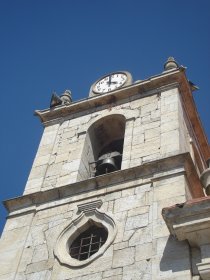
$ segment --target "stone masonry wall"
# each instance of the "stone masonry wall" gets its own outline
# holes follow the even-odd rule
[[[103,117],[113,114],[121,114],[125,116],[126,120],[126,124],[122,164],[121,168],[124,169],[138,165],[143,163],[172,155],[181,152],[190,151],[189,142],[183,143],[183,139],[186,133],[178,115],[182,114],[182,110],[179,99],[178,88],[165,91],[160,94],[156,94],[137,99],[132,100],[123,104],[115,104],[104,106],[95,110],[71,116],[60,124],[56,124],[46,127],[30,174],[26,186],[24,194],[30,193],[42,190],[42,191],[68,184],[81,180],[87,179],[91,176],[84,161],[88,160],[82,158],[82,153],[84,146],[87,131],[91,124]]]
[[[155,174],[126,182],[122,184],[111,185],[98,190],[82,193],[64,200],[54,201],[36,207],[36,211],[28,214],[15,216],[8,219],[1,241],[0,260],[1,264],[0,275],[0,280],[32,280],[37,279],[68,280],[87,280],[91,279],[104,280],[170,280],[185,280],[192,279],[190,270],[191,266],[190,251],[186,242],[178,242],[171,236],[162,218],[161,213],[162,208],[172,204],[184,202],[186,182],[184,175],[174,169],[167,172]],[[117,234],[112,244],[103,255],[85,267],[73,268],[61,265],[54,256],[54,250],[59,234],[78,214],[76,205],[101,198],[103,202],[101,209],[114,219],[117,229]]]

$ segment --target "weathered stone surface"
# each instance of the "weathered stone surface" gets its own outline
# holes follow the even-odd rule
[[[112,277],[117,275],[121,275],[122,273],[122,268],[118,268],[109,270],[103,272],[103,278]]]
[[[104,278],[102,279],[106,280],[121,280],[122,279],[122,275],[115,275],[110,277]]]
[[[27,274],[26,276],[26,280],[36,280],[41,279],[50,280],[51,278],[51,271],[49,270],[45,271],[36,272],[31,274]]]
[[[153,249],[153,245],[150,241],[150,243],[146,243],[141,245],[137,245],[136,247],[136,251],[135,260],[138,261],[146,260],[149,261],[152,257],[154,254]]]
[[[57,124],[48,123],[46,127],[28,180],[24,194],[30,194],[30,202],[26,202],[22,209],[13,209],[9,218],[1,239],[0,248],[0,280],[107,280],[192,280],[191,269],[194,274],[206,271],[204,260],[209,261],[208,250],[202,249],[200,263],[198,257],[191,257],[190,251],[186,242],[180,242],[171,237],[168,229],[161,215],[162,208],[185,201],[186,195],[190,196],[188,178],[190,172],[183,159],[174,164],[174,154],[193,150],[189,145],[189,139],[193,134],[185,120],[185,113],[179,95],[179,90],[168,86],[166,91],[162,81],[159,88],[151,88],[146,92],[149,80],[145,82],[143,92],[140,86],[134,92],[135,84],[131,87],[128,97],[124,88],[123,100],[119,94],[114,102],[110,101],[100,104],[101,96],[95,97],[78,105],[63,106],[62,117],[53,121]],[[116,226],[117,234],[110,246],[101,256],[87,265],[76,267],[60,263],[55,256],[55,250],[58,239],[64,229],[70,225],[78,216],[78,205],[92,202],[100,199],[103,203],[98,213],[104,210]],[[101,152],[91,130],[91,126],[102,118],[109,116],[125,119],[125,132],[121,170],[94,178],[94,168],[90,171],[90,163],[96,160],[97,155]],[[67,243],[63,247],[68,258],[71,240],[67,238]],[[56,110],[52,110],[49,114],[57,114]],[[157,86],[159,77],[155,77]],[[75,236],[84,229],[79,229]],[[103,97],[108,100],[108,94]],[[89,102],[88,108],[84,103]]]
[[[140,279],[144,280],[148,280],[152,279],[151,276],[152,266],[151,261],[142,261],[138,262],[135,262],[135,264],[127,266],[126,265],[123,269],[123,276],[122,280],[140,280]]]
[[[135,216],[128,217],[126,222],[125,229],[126,230],[130,230],[139,228],[147,226],[148,222],[148,213],[144,213],[146,214],[143,214]]]
[[[129,265],[134,263],[135,249],[134,247],[130,247],[128,248],[123,249],[115,251],[114,250],[113,259],[113,268],[121,267]]]
[[[148,227],[141,228],[136,230],[131,236],[129,240],[129,246],[134,246],[136,245],[145,243],[153,241],[152,240],[152,231],[151,226],[146,226]]]

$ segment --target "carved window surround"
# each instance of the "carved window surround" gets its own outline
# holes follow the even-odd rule
[[[61,264],[66,265],[72,267],[79,267],[87,265],[102,255],[108,248],[112,243],[116,235],[117,231],[116,225],[113,219],[108,215],[104,212],[101,211],[97,208],[101,208],[102,203],[101,199],[96,201],[90,202],[78,205],[78,209],[80,213],[78,217],[77,215],[64,230],[60,234],[57,241],[55,246],[54,253],[57,258]],[[92,256],[85,260],[80,261],[71,257],[69,253],[69,248],[77,236],[91,225],[95,223],[96,224],[100,224],[105,227],[108,232],[108,236],[106,241],[97,253],[93,254]]]

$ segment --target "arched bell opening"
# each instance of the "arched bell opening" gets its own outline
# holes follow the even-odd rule
[[[125,129],[125,122],[126,120],[124,116],[119,114],[114,114],[102,118],[97,121],[90,126],[87,132],[83,151],[80,174],[82,174],[81,179],[87,179],[83,177],[85,177],[89,168],[89,177],[97,176],[116,171],[121,169],[122,156],[123,152],[123,148]]]
[[[97,176],[120,170],[121,166],[123,149],[124,138],[125,128],[125,117],[121,115],[115,115],[111,115],[103,118],[96,122],[91,128],[90,133],[92,141],[91,140],[94,154],[94,166],[95,176]]]

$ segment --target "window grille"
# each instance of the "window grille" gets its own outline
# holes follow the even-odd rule
[[[84,260],[88,259],[91,255],[95,254],[103,245],[106,242],[108,234],[107,230],[105,228],[96,226],[97,225],[92,225],[85,231],[78,236],[73,242],[70,247],[70,256],[78,260]]]

